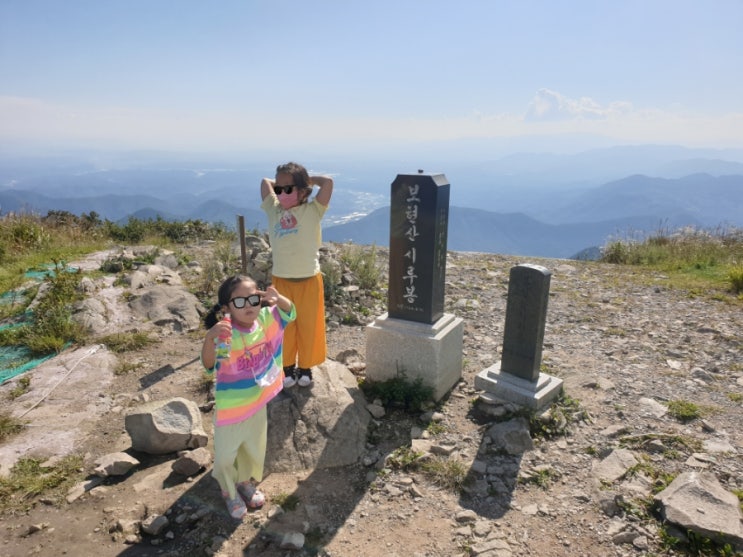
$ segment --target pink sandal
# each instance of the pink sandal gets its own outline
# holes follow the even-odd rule
[[[222,491],[222,496],[226,504],[229,513],[231,517],[237,520],[242,520],[247,514],[247,508],[245,503],[240,496],[236,496],[233,500],[230,496],[228,492]]]
[[[263,493],[258,490],[250,481],[236,483],[236,489],[247,507],[251,509],[260,509],[265,504],[265,497]]]

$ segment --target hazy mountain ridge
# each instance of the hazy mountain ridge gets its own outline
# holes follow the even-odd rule
[[[725,224],[743,227],[743,153],[690,149],[672,146],[635,146],[601,149],[570,155],[520,153],[498,159],[464,163],[455,161],[442,165],[450,187],[449,249],[460,251],[478,251],[551,257],[570,257],[585,249],[606,244],[607,237],[680,226],[714,227]],[[42,214],[54,209],[79,214],[95,211],[101,218],[123,223],[131,216],[142,219],[160,217],[170,220],[198,219],[234,227],[237,214],[244,216],[246,228],[264,230],[268,223],[260,206],[259,185],[261,177],[274,166],[258,162],[243,163],[234,168],[216,167],[190,168],[184,159],[182,168],[118,167],[106,170],[67,161],[50,163],[50,174],[41,174],[38,159],[24,172],[21,162],[0,158],[0,212],[30,211]],[[383,245],[389,243],[389,210],[390,186],[400,165],[389,161],[323,163],[335,170],[337,185],[325,221],[325,239]]]
[[[504,214],[469,208],[450,207],[448,227],[448,249],[453,251],[480,252],[554,258],[574,258],[581,252],[593,247],[602,247],[609,238],[626,238],[628,232],[641,230],[656,231],[662,223],[654,216],[637,216],[605,221],[555,225],[543,223],[521,213]],[[336,242],[351,242],[366,245],[376,244],[382,246],[389,246],[389,206],[375,211],[363,219],[349,223],[325,228],[323,235],[324,240]],[[693,221],[684,219],[679,225],[695,225]]]
[[[574,223],[576,215],[582,215],[590,222],[624,218],[631,215],[653,215],[676,222],[683,218],[690,217],[698,224],[709,227],[725,223],[743,226],[743,175],[721,176],[716,177],[705,174],[695,174],[676,179],[656,178],[640,175],[630,176],[598,187],[582,194],[570,204],[556,210],[553,216],[553,222]]]

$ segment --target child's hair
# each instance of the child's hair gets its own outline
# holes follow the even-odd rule
[[[297,187],[300,193],[300,202],[305,202],[311,193],[311,189],[308,171],[306,169],[303,165],[295,162],[290,162],[277,166],[275,175],[282,174],[288,174],[292,176],[295,187]]]
[[[217,293],[218,301],[207,313],[203,318],[206,328],[209,329],[215,325],[219,320],[218,315],[223,308],[228,306],[233,293],[237,286],[245,282],[252,284],[256,286],[255,280],[248,276],[244,275],[233,275],[224,280],[220,286]]]

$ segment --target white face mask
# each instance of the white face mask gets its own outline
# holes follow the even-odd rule
[[[283,209],[287,210],[298,205],[298,188],[293,188],[292,194],[287,194],[283,192],[278,195],[279,201]]]

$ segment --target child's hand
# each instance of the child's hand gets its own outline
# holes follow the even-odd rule
[[[280,295],[273,285],[269,285],[266,289],[262,294],[262,298],[267,304],[272,306],[277,303]]]
[[[231,323],[223,319],[214,325],[206,334],[213,340],[215,340],[221,336],[231,337]]]

